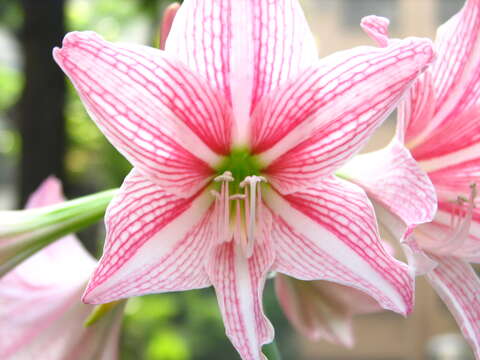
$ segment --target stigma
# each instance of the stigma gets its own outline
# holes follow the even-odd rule
[[[247,258],[252,257],[255,241],[258,236],[259,228],[258,224],[261,224],[262,212],[262,189],[261,184],[267,182],[266,177],[254,175],[245,177],[241,182],[237,182],[230,171],[225,171],[223,174],[214,178],[214,183],[220,183],[219,191],[215,190],[210,191],[215,198],[215,222],[217,238],[217,243],[221,244],[225,242],[234,241],[238,244]]]

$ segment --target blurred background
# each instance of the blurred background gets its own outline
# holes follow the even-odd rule
[[[73,30],[95,30],[108,40],[157,45],[160,14],[169,1],[161,0],[0,0],[0,209],[22,207],[28,195],[50,174],[55,174],[63,180],[67,197],[73,197],[119,186],[130,168],[129,164],[111,147],[87,116],[78,97],[51,57],[51,48],[60,45],[65,32]],[[265,296],[266,310],[276,329],[279,346],[286,360],[351,360],[469,360],[473,357],[446,308],[421,278],[417,288],[415,313],[407,319],[388,312],[357,317],[355,321],[356,346],[352,349],[346,349],[323,342],[313,343],[295,334],[283,315],[275,298],[271,281],[266,285]],[[210,360],[239,358],[226,338],[213,291],[204,290],[133,298],[127,305],[121,344],[121,359],[174,360]],[[317,40],[321,57],[347,47],[372,43],[360,30],[359,23],[363,16],[373,14],[387,16],[391,21],[391,32],[394,37],[423,36],[434,38],[437,27],[461,8],[464,0],[302,0],[303,6]],[[91,252],[98,255],[102,247],[103,229],[101,224],[80,234],[82,240]],[[364,151],[373,150],[387,144],[393,133],[394,121],[394,116],[387,121]]]

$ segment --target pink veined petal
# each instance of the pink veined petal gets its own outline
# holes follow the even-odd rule
[[[444,127],[456,122],[461,113],[477,103],[480,96],[480,43],[477,39],[480,32],[480,0],[467,0],[462,10],[440,27],[437,32],[436,47],[438,58],[432,67],[432,78],[435,95],[435,107],[433,115],[421,130],[410,136],[409,147],[413,148],[427,141],[433,133],[444,132]]]
[[[176,17],[166,47],[166,51],[175,55],[196,71],[206,77],[211,85],[222,92],[232,105],[237,123],[237,141],[244,141],[248,135],[243,133],[248,127],[251,113],[261,98],[286,80],[294,76],[305,67],[317,61],[318,57],[314,39],[297,0],[185,0]]]
[[[373,209],[364,192],[355,185],[335,178],[329,178],[313,187],[283,197],[272,190],[266,194],[266,202],[275,214],[273,233],[277,249],[275,270],[301,280],[328,280],[363,291],[375,299],[384,308],[405,314],[411,312],[413,297],[413,277],[406,265],[396,260],[387,253],[380,240]]]
[[[372,200],[379,226],[384,233],[389,233],[391,237],[400,242],[402,249],[406,256],[410,268],[414,270],[417,276],[422,275],[430,271],[437,265],[422,249],[417,243],[415,238],[412,236],[413,230],[417,228],[417,225],[411,225],[409,226],[395,214],[380,203]],[[393,252],[389,253],[393,256]]]
[[[262,307],[262,294],[267,274],[274,261],[274,250],[269,239],[265,239],[256,243],[251,257],[247,259],[240,245],[234,241],[224,243],[214,248],[209,256],[208,274],[216,292],[218,301],[223,318],[227,335],[230,339],[243,360],[256,360],[265,359],[261,351],[262,345],[273,342],[274,332],[273,327],[265,316]]]
[[[406,94],[405,98],[401,101],[398,108],[397,125],[397,135],[401,141],[405,142],[407,145],[413,143],[418,136],[424,131],[432,120],[435,109],[435,93],[433,85],[431,72],[429,68],[425,73],[420,76]]]
[[[83,301],[94,304],[108,302],[124,298],[151,293],[185,290],[205,287],[210,285],[203,264],[213,236],[211,204],[213,197],[205,192],[186,199],[170,194],[140,174],[134,169],[126,178],[117,196],[108,207],[105,219],[107,230],[106,242],[102,258],[90,281],[83,297]]]
[[[428,140],[413,148],[412,153],[415,158],[421,162],[423,168],[430,172],[473,160],[480,164],[480,106],[475,106],[460,113],[454,120],[447,122],[439,129],[431,132]],[[479,173],[476,180],[480,179]]]
[[[409,142],[421,133],[429,124],[433,116],[435,109],[435,102],[434,91],[431,74],[428,69],[425,73],[418,77],[413,86],[408,90],[406,95],[399,105],[398,110],[397,131],[396,136],[403,142]],[[374,40],[380,47],[386,47],[389,43],[399,41],[396,39],[390,39],[388,33],[389,19],[372,15],[363,18],[361,22],[361,26],[368,36]]]
[[[221,154],[228,152],[231,140],[231,109],[224,99],[202,79],[166,53],[152,48],[130,45],[117,45],[107,42],[92,32],[73,32],[65,36],[62,49],[54,48],[54,58],[71,79],[90,115],[105,135],[133,165],[159,185],[185,197],[191,195],[203,187],[212,173],[209,166],[219,163]]]
[[[409,85],[433,59],[433,53],[430,41],[411,38],[394,44],[385,48],[361,47],[333,55],[321,61],[318,66],[310,68],[270,96],[264,99],[253,115],[252,146],[260,161],[269,166],[266,171],[270,180],[283,192],[291,192],[307,186],[319,177],[329,174],[344,163],[357,152],[373,132],[394,108]]]
[[[480,281],[476,273],[470,265],[460,260],[450,257],[438,257],[434,259],[440,263],[438,267],[427,275],[429,281],[455,318],[462,333],[471,346],[478,360],[480,357]]]
[[[381,47],[385,47],[388,46],[389,40],[388,28],[390,22],[388,18],[378,16],[374,15],[372,15],[362,18],[361,22],[361,26],[365,33]]]
[[[356,314],[364,314],[383,310],[376,301],[364,293],[353,288],[325,281],[305,281],[297,280],[278,273],[275,279],[275,290],[281,306],[287,317],[298,332],[312,340],[324,339],[333,343],[349,347],[353,346],[354,342],[352,324],[352,316]]]
[[[356,156],[345,165],[339,172],[364,189],[369,197],[379,203],[386,209],[397,216],[409,227],[413,225],[424,223],[432,220],[437,209],[437,201],[435,189],[429,178],[420,168],[409,152],[395,137],[386,148],[373,152]]]
[[[432,130],[439,125],[438,121],[447,117],[453,111],[457,117],[460,110],[466,108],[471,101],[476,102],[480,93],[478,82],[480,75],[480,43],[478,39],[480,31],[480,0],[467,0],[462,10],[439,28],[437,33],[436,46],[438,53],[438,58],[432,68],[433,80],[437,98],[436,113],[437,121],[433,121],[431,126]]]
[[[429,172],[429,176],[436,188],[439,199],[449,201],[456,200],[457,196],[461,195],[468,198],[470,193],[470,186],[477,183],[477,187],[480,186],[480,155],[475,159],[455,163],[447,167],[443,167],[437,170]]]

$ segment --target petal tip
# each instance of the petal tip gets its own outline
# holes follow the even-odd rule
[[[364,32],[381,47],[386,47],[390,39],[389,38],[388,29],[390,22],[388,18],[373,15],[362,17],[360,25]]]

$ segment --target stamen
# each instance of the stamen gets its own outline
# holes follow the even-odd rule
[[[245,202],[245,217],[247,221],[247,238],[249,243],[253,248],[253,243],[255,238],[256,228],[257,208],[260,209],[261,207],[261,196],[257,199],[258,194],[261,192],[260,186],[257,187],[257,183],[266,182],[265,178],[261,176],[248,176],[240,183],[240,187],[245,188],[246,201]],[[247,185],[250,185],[248,189]]]
[[[262,202],[261,187],[259,184],[266,181],[265,177],[255,175],[246,177],[239,185],[233,185],[244,189],[244,194],[237,193],[230,196],[230,190],[229,183],[234,181],[231,171],[225,171],[223,174],[214,178],[214,182],[220,182],[220,192],[212,189],[211,193],[215,198],[215,211],[217,242],[219,244],[229,241],[233,238],[240,246],[245,256],[248,258],[252,256],[255,242],[255,238],[259,229],[256,226],[257,218],[261,217]],[[235,211],[234,217],[230,219],[231,214],[230,210]],[[231,201],[235,202],[231,210]],[[236,222],[231,224],[231,220]],[[243,205],[240,203],[243,199]]]
[[[230,230],[229,232],[230,214],[229,187],[229,182],[235,181],[230,171],[226,171],[221,175],[214,178],[214,182],[221,182],[221,190],[219,196],[219,201],[218,206],[219,214],[218,218],[219,220],[218,227],[219,241],[220,243],[225,242],[229,240]]]
[[[475,199],[477,195],[477,189],[475,183],[470,186],[470,195],[468,199],[463,196],[458,196],[456,202],[457,204],[456,211],[451,214],[450,227],[452,230],[443,240],[444,245],[435,250],[445,253],[458,250],[463,244],[468,237],[473,216],[473,210],[475,207]],[[466,203],[469,205],[465,208]]]

